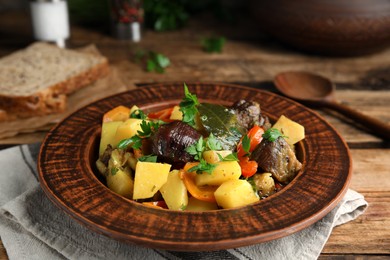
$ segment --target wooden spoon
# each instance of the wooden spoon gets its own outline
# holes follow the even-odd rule
[[[328,108],[336,111],[361,124],[368,129],[374,134],[386,140],[390,140],[390,125],[382,122],[376,119],[363,114],[340,103],[336,102],[334,95],[335,85],[328,79],[318,75],[306,72],[291,71],[278,74],[275,78],[274,82],[278,90],[286,96],[311,106]]]

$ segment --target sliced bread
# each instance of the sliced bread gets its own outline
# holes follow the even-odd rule
[[[0,109],[4,110],[8,113],[18,117],[29,117],[61,112],[66,108],[66,95],[71,93],[87,85],[108,73],[109,68],[107,59],[102,56],[74,51],[67,49],[62,49],[47,43],[38,42],[31,45],[24,49],[11,54],[0,59]]]

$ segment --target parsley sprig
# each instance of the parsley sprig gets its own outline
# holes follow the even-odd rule
[[[222,157],[218,152],[217,154],[218,156],[220,161],[239,161],[238,158],[238,157],[237,153],[232,153],[224,157]]]
[[[204,51],[210,53],[221,53],[223,49],[226,39],[223,37],[210,37],[202,39],[201,44]]]
[[[288,137],[283,135],[278,129],[274,128],[271,128],[264,132],[265,133],[261,136],[264,138],[269,141],[273,142],[277,140],[279,137],[288,138]]]
[[[187,152],[192,155],[193,155],[195,160],[201,160],[203,152],[207,150],[216,150],[214,151],[222,150],[222,145],[218,139],[211,133],[207,139],[206,140],[201,136],[198,140],[198,141],[191,145],[186,148],[186,152]]]
[[[138,50],[135,54],[135,61],[142,64],[146,66],[146,68],[145,66],[146,71],[151,72],[164,73],[166,68],[170,65],[170,59],[166,56],[161,53],[150,51]]]
[[[222,150],[222,145],[220,141],[211,133],[210,133],[209,137],[207,139],[206,144],[206,148],[208,148],[210,150],[214,150],[219,151],[217,150]]]
[[[195,143],[191,145],[186,148],[186,152],[190,154],[191,155],[193,155],[195,160],[201,160],[202,158],[202,153],[204,152],[205,148],[205,142],[202,136],[201,136],[196,143]]]
[[[152,162],[156,163],[157,161],[157,155],[150,154],[152,155],[146,155],[139,158],[138,157],[138,161],[145,162]]]
[[[197,142],[186,148],[186,151],[190,154],[194,156],[194,159],[199,161],[199,164],[189,169],[189,172],[197,171],[195,172],[199,173],[206,172],[210,174],[212,173],[216,166],[216,164],[211,164],[204,160],[202,156],[204,151],[209,150],[221,150],[222,146],[218,139],[217,140],[213,134],[210,134],[206,141],[204,140],[202,136],[199,138]]]
[[[142,119],[146,119],[147,117],[147,115],[140,109],[138,109],[134,111],[130,114],[130,118]]]
[[[133,137],[121,140],[118,145],[118,149],[127,149],[130,145],[133,149],[137,149],[141,148],[142,144],[142,139],[150,137],[158,128],[163,122],[161,121],[155,121],[157,122],[142,120],[141,125],[140,123],[141,130],[137,130],[137,135],[134,135]]]
[[[130,146],[135,149],[137,149],[141,148],[142,144],[142,139],[140,136],[136,135],[130,138],[124,139],[119,142],[117,147],[120,149],[124,150],[128,148]]]
[[[149,58],[147,59],[146,68],[147,71],[150,72],[164,73],[165,72],[165,68],[169,66],[170,65],[170,61],[168,57],[160,53],[154,52],[150,52],[149,54]]]
[[[251,141],[249,136],[248,135],[244,135],[241,143],[242,145],[242,147],[245,152],[245,156],[249,156],[250,154],[250,141]]]
[[[182,121],[192,126],[195,126],[195,117],[198,112],[197,105],[199,105],[199,102],[196,96],[196,95],[190,93],[186,84],[184,82],[184,97],[180,103],[179,106],[180,106],[180,110],[183,114],[183,118]]]
[[[209,163],[202,158],[199,163],[199,164],[189,169],[188,172],[191,172],[196,171],[197,174],[202,174],[204,172],[211,174],[216,167],[218,165]]]

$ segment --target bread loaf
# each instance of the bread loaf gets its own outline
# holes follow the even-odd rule
[[[0,59],[0,108],[15,117],[29,117],[61,112],[66,108],[66,95],[71,93],[87,85],[108,73],[109,68],[107,59],[102,56],[84,53],[79,52],[67,49],[62,49],[47,43],[38,42],[31,45],[24,49],[4,57]]]

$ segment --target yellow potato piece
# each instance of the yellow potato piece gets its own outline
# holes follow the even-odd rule
[[[102,124],[101,138],[99,150],[99,155],[102,155],[105,150],[106,149],[108,144],[114,146],[114,139],[117,129],[123,122],[119,121],[113,121],[111,122],[106,122]]]
[[[161,194],[169,209],[174,210],[184,210],[187,206],[188,202],[188,198],[187,189],[184,183],[180,177],[180,172],[177,170],[172,170],[168,175],[168,177],[167,181],[160,189]]]
[[[203,152],[202,157],[209,163],[216,163],[220,161],[218,154],[222,156],[222,159],[233,152],[229,150],[216,151],[212,150],[208,150],[208,151]]]
[[[203,211],[216,210],[218,209],[218,205],[215,203],[203,201],[197,199],[193,197],[190,197],[188,200],[188,204],[186,208],[186,211]]]
[[[125,139],[130,138],[137,134],[138,131],[141,130],[141,123],[143,120],[135,118],[132,118],[128,119],[120,125],[118,127],[115,134],[114,141],[113,141],[115,148],[121,140]]]
[[[169,172],[170,172],[171,165],[162,163],[144,162],[139,161],[136,166],[135,174],[134,187],[133,200],[151,198],[167,181]]]
[[[130,110],[130,114],[129,112],[130,116],[134,111],[139,110],[139,107],[135,105],[133,105]]]
[[[195,181],[197,186],[210,185],[218,186],[227,181],[237,179],[241,176],[241,168],[238,163],[237,161],[228,161],[224,162],[219,162],[216,164],[216,168],[213,170],[211,174],[204,172],[201,174],[197,174],[195,177]]]
[[[108,188],[115,192],[116,193],[130,199],[132,198],[133,190],[133,185],[134,183],[130,173],[126,170],[117,169],[117,170],[110,172],[108,172],[106,179]]]
[[[278,120],[273,126],[272,128],[275,128],[279,130],[283,135],[288,136],[285,138],[286,142],[290,145],[293,145],[301,140],[305,138],[305,134],[304,127],[298,123],[291,120],[283,115],[278,119]]]
[[[232,180],[225,182],[215,191],[214,195],[218,205],[225,209],[239,207],[243,206],[259,201],[259,197],[258,196],[253,189],[250,183],[245,180],[240,179],[238,180]]]
[[[275,191],[275,182],[273,178],[272,177],[272,173],[264,173],[260,174],[256,174],[253,176],[253,180],[257,188],[260,195],[263,196],[268,196],[274,193]]]
[[[183,117],[183,113],[180,111],[180,107],[178,106],[174,106],[173,110],[170,117],[171,120],[177,120],[181,121]]]

